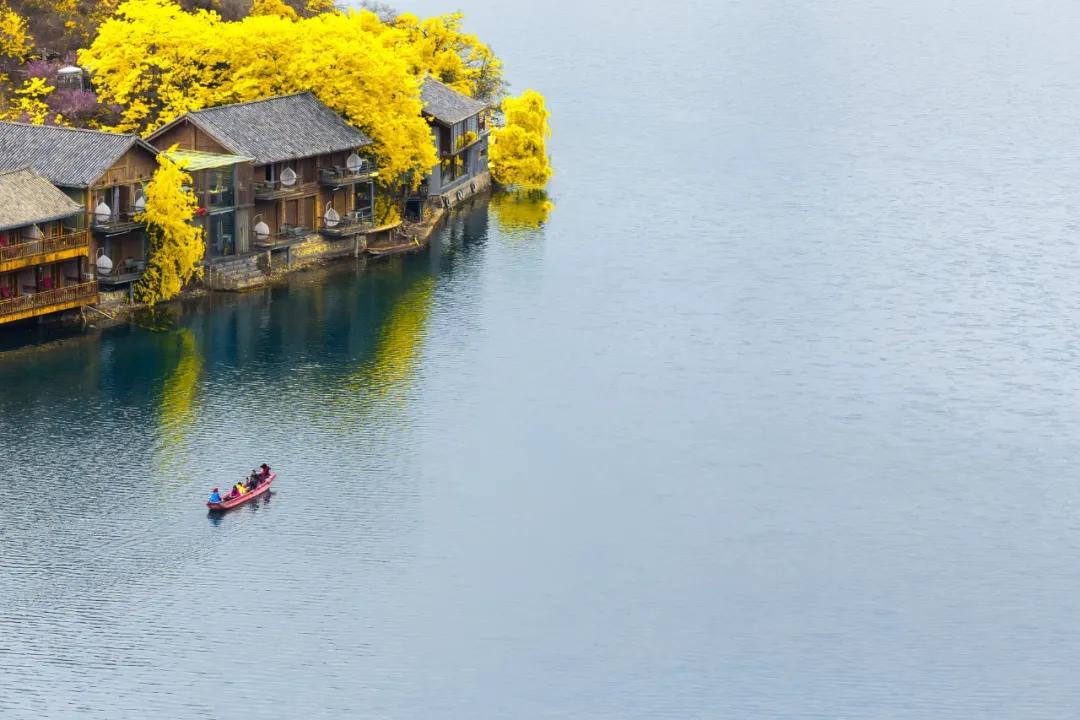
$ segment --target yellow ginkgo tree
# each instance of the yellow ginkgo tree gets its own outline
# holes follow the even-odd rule
[[[198,205],[195,195],[184,188],[191,186],[191,176],[162,152],[158,157],[158,167],[146,188],[145,210],[136,218],[145,223],[150,244],[150,255],[146,271],[135,287],[135,299],[153,307],[156,303],[175,297],[189,281],[201,276],[205,245],[202,228],[191,223]]]
[[[550,114],[546,109],[543,95],[533,90],[526,90],[519,98],[509,97],[502,102],[502,109],[505,120],[504,127],[493,129],[490,141],[490,169],[493,178],[501,184],[525,191],[542,189],[548,182],[553,172],[546,149],[546,138],[551,134],[548,122]]]

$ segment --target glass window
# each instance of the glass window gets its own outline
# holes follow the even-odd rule
[[[209,230],[211,251],[213,255],[218,256],[234,255],[236,251],[235,240],[235,220],[233,212],[225,212],[209,216]]]
[[[210,208],[219,208],[230,207],[234,205],[234,188],[232,167],[216,168],[208,171],[207,201]]]

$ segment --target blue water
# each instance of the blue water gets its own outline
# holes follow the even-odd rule
[[[263,292],[214,298],[177,309],[174,326],[155,332],[127,327],[75,334],[58,343],[31,331],[0,359],[0,716],[18,718],[1062,718],[1078,716],[1080,495],[1073,470],[1080,453],[1080,250],[1076,241],[1080,154],[1080,6],[1067,2],[691,1],[516,4],[460,0],[470,28],[495,45],[514,87],[542,89],[552,110],[555,208],[540,228],[495,201],[461,211],[424,255],[365,266],[349,261]],[[208,487],[235,479],[265,459],[281,473],[274,497],[216,520],[201,505]],[[424,15],[453,8],[426,0],[404,4]]]

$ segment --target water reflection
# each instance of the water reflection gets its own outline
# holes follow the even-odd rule
[[[364,374],[368,376],[371,385],[385,395],[409,380],[415,368],[416,360],[426,324],[430,316],[435,282],[433,277],[425,276],[417,280],[414,286],[402,295],[383,324],[372,361],[367,365]]]
[[[520,231],[540,229],[547,221],[554,205],[544,190],[525,192],[497,192],[492,196],[490,206],[501,231],[512,238],[520,237]]]
[[[162,475],[172,475],[169,470],[180,466],[186,432],[195,420],[195,398],[198,384],[203,368],[203,358],[196,344],[194,335],[190,328],[180,328],[176,333],[167,335],[161,343],[163,355],[177,353],[178,359],[173,370],[164,377],[158,412],[160,426],[159,437],[158,469]]]

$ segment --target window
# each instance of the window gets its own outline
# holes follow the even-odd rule
[[[210,216],[209,223],[211,247],[213,254],[219,256],[236,254],[234,212],[225,212]]]
[[[234,205],[233,171],[232,167],[213,169],[207,172],[208,185],[207,190],[207,203],[210,208],[219,208],[230,207]]]

